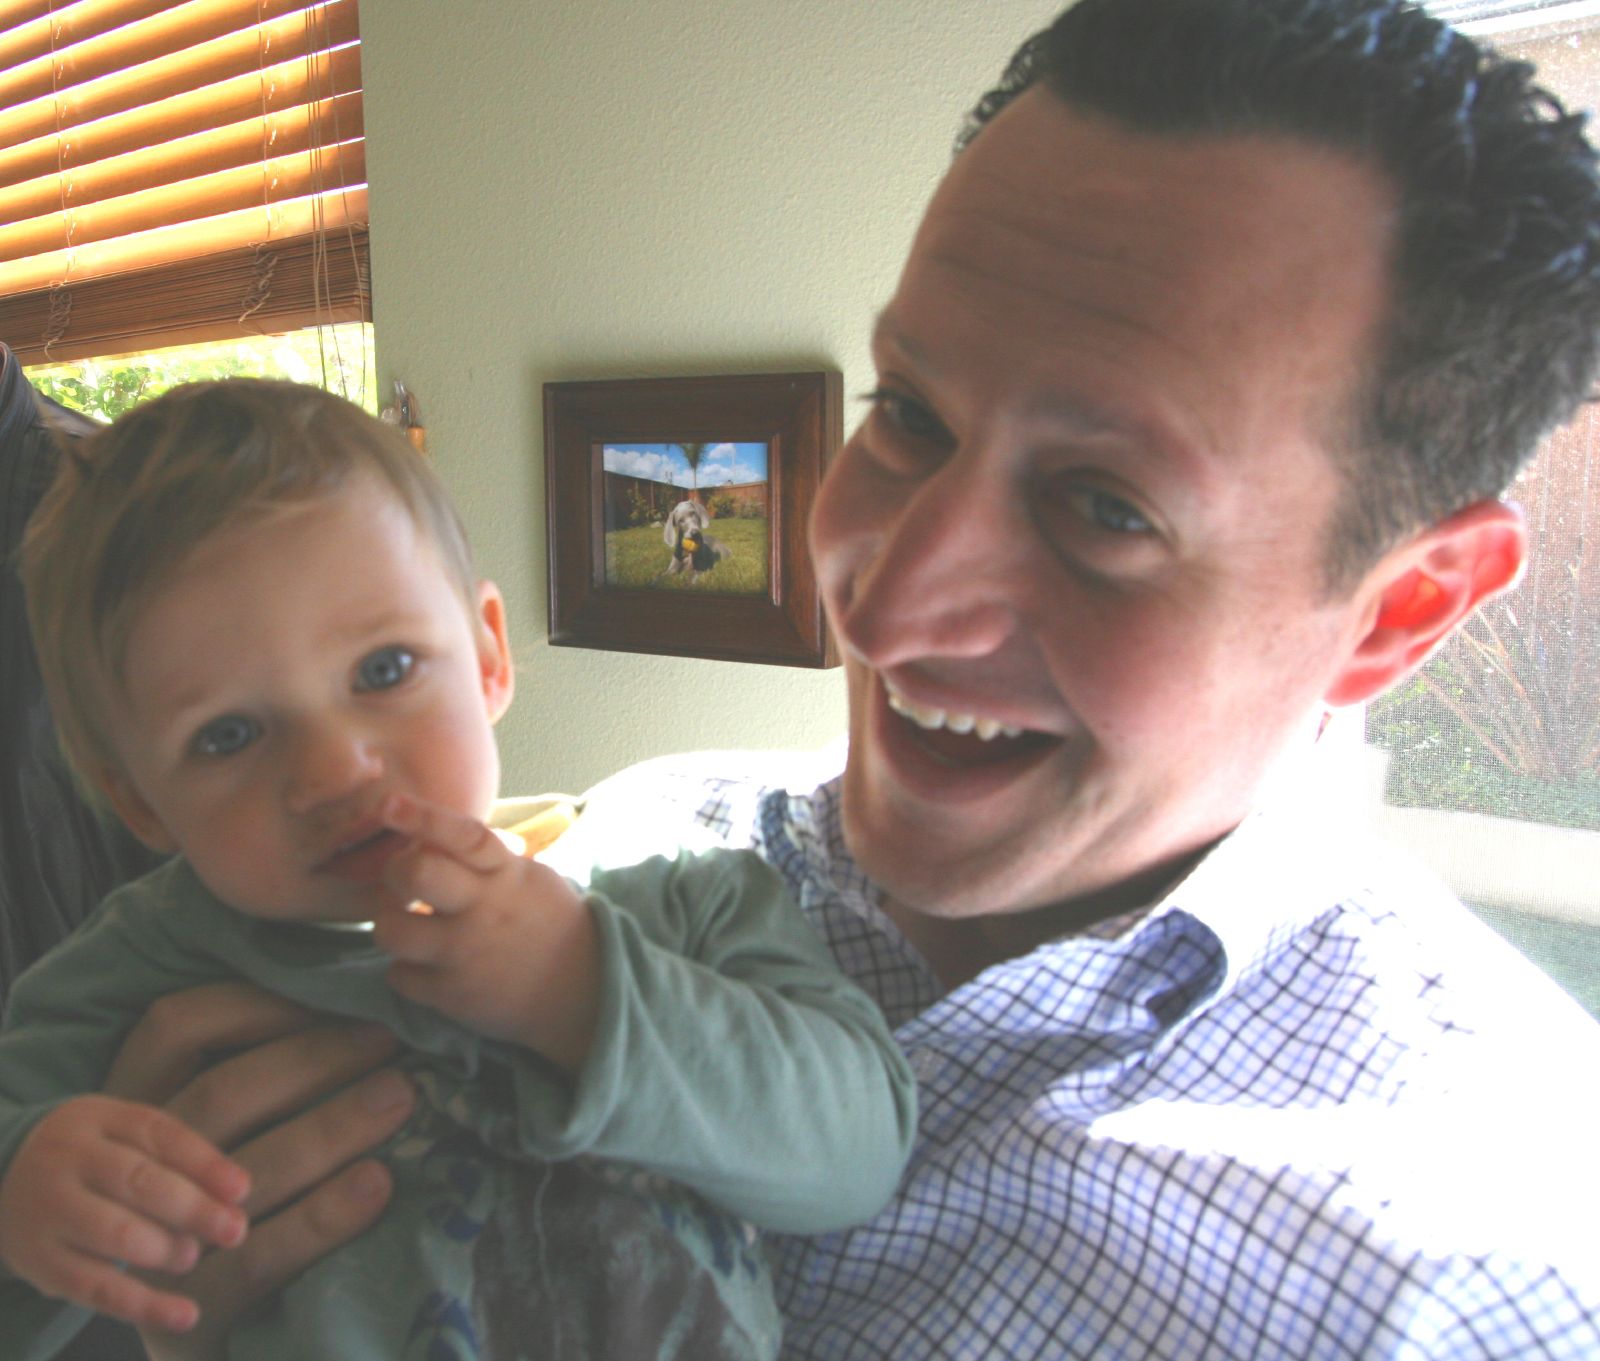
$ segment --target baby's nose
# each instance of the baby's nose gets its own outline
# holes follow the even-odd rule
[[[295,743],[290,763],[286,802],[293,813],[308,813],[323,805],[345,799],[381,774],[382,761],[374,746],[361,733],[333,725],[321,725],[314,731],[302,734]]]

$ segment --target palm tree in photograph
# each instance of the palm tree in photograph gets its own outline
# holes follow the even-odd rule
[[[710,446],[705,442],[691,442],[689,443],[680,443],[676,446],[683,455],[691,471],[692,490],[697,500],[698,484],[697,477],[698,465],[706,449]]]

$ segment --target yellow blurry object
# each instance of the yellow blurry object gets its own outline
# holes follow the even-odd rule
[[[502,800],[496,805],[492,821],[499,832],[513,834],[524,843],[524,854],[534,856],[555,842],[576,819],[581,809],[581,802],[574,797],[562,794],[546,794],[537,796]]]

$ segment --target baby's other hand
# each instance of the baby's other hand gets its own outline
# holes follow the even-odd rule
[[[0,1261],[48,1296],[62,1298],[136,1325],[181,1333],[196,1325],[199,1310],[191,1299],[146,1285],[123,1270],[123,1265],[179,1274],[195,1266],[203,1247],[232,1248],[244,1239],[248,1223],[240,1204],[249,1192],[249,1175],[184,1124],[155,1107],[96,1094],[67,1100],[42,1119],[25,1138],[0,1185]]]

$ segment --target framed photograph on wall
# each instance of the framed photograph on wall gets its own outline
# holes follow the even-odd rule
[[[806,546],[806,524],[823,469],[842,439],[842,387],[838,371],[712,377],[558,382],[543,386],[551,644],[807,667],[837,666]]]

